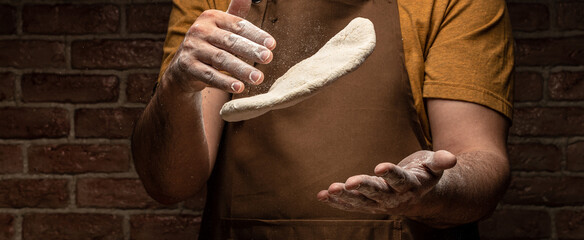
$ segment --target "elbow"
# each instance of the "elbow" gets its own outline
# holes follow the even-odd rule
[[[162,204],[169,205],[178,203],[186,200],[194,196],[205,188],[205,181],[198,181],[193,178],[188,180],[182,179],[178,179],[172,176],[143,176],[139,174],[146,191],[151,198]]]
[[[195,169],[182,167],[174,168],[165,164],[161,164],[161,162],[173,162],[167,159],[156,159],[152,157],[141,158],[135,155],[134,160],[136,171],[148,195],[158,202],[167,205],[174,204],[186,200],[200,192],[205,186],[208,175],[200,169]]]
[[[133,159],[136,171],[140,179],[147,194],[153,199],[160,203],[167,205],[174,204],[186,200],[200,192],[205,187],[208,174],[201,168],[192,168],[168,165],[169,162],[173,162],[172,159],[157,157],[156,154],[140,152],[133,148]]]
[[[146,186],[146,190],[150,197],[160,203],[166,205],[170,205],[178,203],[186,200],[194,196],[201,191],[204,187],[197,188],[197,190],[191,190],[185,191],[181,189],[175,189],[166,187],[160,188],[147,188]]]

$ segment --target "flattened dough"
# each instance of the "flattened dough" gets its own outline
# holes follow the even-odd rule
[[[375,48],[376,38],[373,24],[370,20],[363,18],[355,18],[349,24],[326,43],[317,53],[293,66],[282,76],[276,80],[267,93],[257,95],[250,97],[232,100],[224,104],[220,112],[222,118],[226,121],[233,122],[251,119],[261,115],[271,110],[280,109],[292,106],[316,94],[318,90],[344,75],[354,70],[362,64]]]

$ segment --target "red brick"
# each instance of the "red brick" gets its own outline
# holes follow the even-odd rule
[[[29,171],[33,173],[76,173],[99,172],[125,172],[129,170],[130,164],[130,151],[128,145],[108,145],[104,144],[86,145],[68,145],[51,145],[31,146],[28,150]]]
[[[549,95],[552,99],[557,100],[584,100],[584,72],[567,72],[557,72],[550,75],[548,86]]]
[[[127,101],[129,102],[148,103],[151,97],[153,90],[153,88],[157,80],[157,74],[133,74],[128,77],[127,90],[126,88]]]
[[[569,144],[567,148],[567,159],[566,166],[567,170],[572,171],[584,171],[584,141],[579,141],[581,142],[577,142]]]
[[[510,131],[512,135],[523,136],[571,136],[584,135],[584,108],[574,107],[541,108],[537,107],[529,108],[516,108],[514,112],[514,121]]]
[[[201,218],[199,216],[183,215],[178,216],[174,215],[136,215],[131,217],[130,222],[130,228],[131,240],[172,240],[193,239],[197,239],[198,233],[199,231]]]
[[[88,179],[79,179],[77,185],[77,205],[81,207],[115,208],[122,208],[126,209],[131,208],[160,208],[165,206],[158,203],[148,196],[142,184],[139,179],[115,179],[92,178]]]
[[[561,210],[557,212],[555,222],[558,236],[561,239],[584,239],[584,211],[580,210],[579,211],[573,210]]]
[[[97,40],[77,41],[73,42],[71,48],[72,62],[73,68],[110,69],[148,68],[158,68],[161,63],[163,41],[143,39],[135,39],[133,40]]]
[[[76,111],[75,118],[75,131],[77,137],[86,138],[129,138],[132,132],[134,123],[139,117],[143,110],[142,108],[117,108],[115,109],[80,109]]]
[[[566,176],[556,177],[519,177],[515,176],[512,180],[509,188],[503,200],[505,203],[525,205],[565,206],[572,206],[584,204],[584,198],[581,197],[582,190],[582,186],[584,186],[584,177],[570,177]]]
[[[488,219],[479,224],[479,231],[481,234],[481,239],[487,240],[492,239],[502,240],[503,239],[515,240],[520,239],[538,239],[551,237],[551,219],[549,215],[546,211],[536,210],[498,210]]]
[[[519,31],[526,31],[528,32],[549,29],[550,24],[549,13],[548,7],[544,4],[532,3],[508,3],[509,14],[511,21],[513,29]]]
[[[167,30],[168,22],[172,5],[167,3],[154,3],[152,4],[133,4],[128,6],[126,11],[127,19],[127,28],[128,32],[137,33],[143,32],[146,33],[165,33]]]
[[[2,240],[6,240],[13,239],[15,228],[14,224],[15,222],[14,216],[9,214],[0,214],[0,239]]]
[[[22,172],[23,168],[23,164],[22,163],[23,159],[22,155],[21,146],[19,145],[0,145],[0,173],[18,173]]]
[[[22,100],[25,102],[58,102],[81,103],[113,102],[117,101],[119,93],[119,81],[116,76],[108,75],[70,75],[48,74],[28,74],[23,76],[22,81]]]
[[[8,101],[14,100],[15,84],[14,84],[16,77],[16,75],[12,73],[0,73],[0,101],[10,100]]]
[[[205,205],[207,189],[205,188],[204,188],[197,194],[184,202],[184,207],[195,211],[203,211]]]
[[[52,67],[57,68],[66,66],[65,55],[65,43],[58,41],[28,40],[0,40],[0,60],[0,67],[31,68],[35,68]]]
[[[6,5],[0,5],[0,34],[12,34],[16,33],[17,17],[17,12],[15,7],[14,6]]]
[[[59,108],[26,108],[6,107],[0,109],[0,138],[15,138],[22,139],[45,138],[58,138],[68,136],[70,125],[67,110]]]
[[[66,207],[69,203],[68,184],[68,180],[64,179],[6,179],[4,180],[0,180],[0,207],[9,208],[21,208],[25,207],[42,208],[59,208]]]
[[[558,3],[558,8],[557,21],[558,25],[561,29],[568,30],[584,30],[584,21],[582,13],[584,12],[584,2],[572,1],[562,2]]]
[[[117,6],[113,5],[97,4],[90,5],[84,4],[78,4],[74,5],[68,4],[60,4],[58,5],[25,5],[22,10],[23,28],[23,32],[27,33],[48,34],[76,34],[99,33],[112,33],[118,31],[120,18],[120,12]]]
[[[561,162],[562,152],[557,146],[534,143],[527,143],[523,144],[508,144],[508,150],[511,169],[517,171],[556,171],[561,169]]]
[[[543,66],[566,65],[584,65],[584,36],[580,36],[576,37],[560,38],[536,39],[517,39],[516,61],[518,65],[530,66],[539,65]]]
[[[518,102],[533,101],[538,101],[542,99],[543,91],[543,78],[540,73],[530,72],[517,72],[514,78],[515,82],[514,89],[514,100]]]
[[[121,216],[106,214],[86,214],[64,213],[56,213],[52,214],[44,213],[28,214],[24,215],[22,230],[24,240],[69,240],[88,239],[111,240],[119,240],[124,239],[123,228],[123,217]]]

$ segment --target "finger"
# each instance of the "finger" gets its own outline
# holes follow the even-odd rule
[[[343,210],[347,211],[351,211],[355,208],[350,204],[342,201],[337,198],[333,198],[329,196],[329,194],[327,190],[323,190],[318,194],[318,198],[320,201],[325,203],[332,207]]]
[[[353,190],[357,191],[361,194],[368,198],[378,202],[388,198],[393,192],[389,187],[385,180],[379,177],[366,175],[359,175],[348,178],[344,185],[347,190]]]
[[[402,168],[394,164],[390,163],[383,163],[376,166],[375,173],[379,176],[384,179],[387,184],[396,192],[401,193],[408,191],[414,187],[419,185],[419,184],[415,177],[410,174]]]
[[[209,65],[210,65],[216,69],[228,72],[230,74],[234,77],[242,81],[248,82],[254,84],[260,84],[263,80],[263,73],[239,58],[221,49],[215,47],[207,43],[201,42],[195,47],[199,53],[198,60]]]
[[[248,39],[236,34],[223,30],[217,30],[215,34],[207,39],[210,43],[219,48],[224,49],[236,55],[248,60],[259,63],[266,64],[272,60],[273,56],[272,52],[264,46],[256,43]]]
[[[331,205],[338,205],[334,207],[339,207],[345,210],[365,211],[369,212],[376,208],[379,204],[375,201],[368,198],[357,191],[351,190],[347,190],[342,183],[333,183],[326,192],[323,192],[325,201]]]
[[[436,176],[437,176],[441,175],[444,170],[449,169],[455,166],[457,162],[457,159],[455,155],[447,151],[443,150],[438,150],[440,151],[435,152],[433,156],[433,157],[427,159],[423,164]]]
[[[238,17],[245,18],[247,15],[250,9],[251,5],[251,0],[232,0],[228,8],[227,13],[238,16]]]
[[[242,19],[236,22],[232,21],[227,22],[225,21],[217,21],[216,23],[219,28],[229,31],[248,39],[258,44],[260,44],[270,49],[271,50],[275,48],[276,42],[274,38],[269,34],[263,30],[259,28],[250,22]]]
[[[320,201],[327,201],[329,197],[328,190],[321,190],[321,192],[320,190],[318,194],[317,192],[317,199]]]
[[[198,28],[202,28],[199,30],[208,30],[202,32],[208,34],[213,34],[215,29],[218,28],[234,33],[266,47],[271,50],[275,48],[276,44],[275,39],[269,34],[248,21],[240,17],[215,10],[207,10],[200,15],[195,23],[191,27],[190,32],[198,32]],[[207,36],[204,33],[203,36]]]
[[[227,92],[234,93],[239,93],[243,91],[244,87],[243,83],[234,78],[222,73],[216,69],[199,61],[192,63],[191,67],[186,68],[190,75],[202,82],[206,83],[208,85]]]
[[[329,206],[346,211],[355,212],[359,212],[378,213],[382,213],[382,211],[378,208],[378,204],[373,202],[366,205],[356,205],[352,203],[345,201],[345,199],[338,198],[332,197],[325,201]]]

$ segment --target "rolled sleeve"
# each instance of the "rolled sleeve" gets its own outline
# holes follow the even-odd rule
[[[431,43],[425,62],[425,75],[423,87],[423,98],[437,98],[473,102],[490,108],[512,119],[512,94],[513,42],[510,24],[505,2],[501,0],[460,0],[450,2],[438,33]]]

